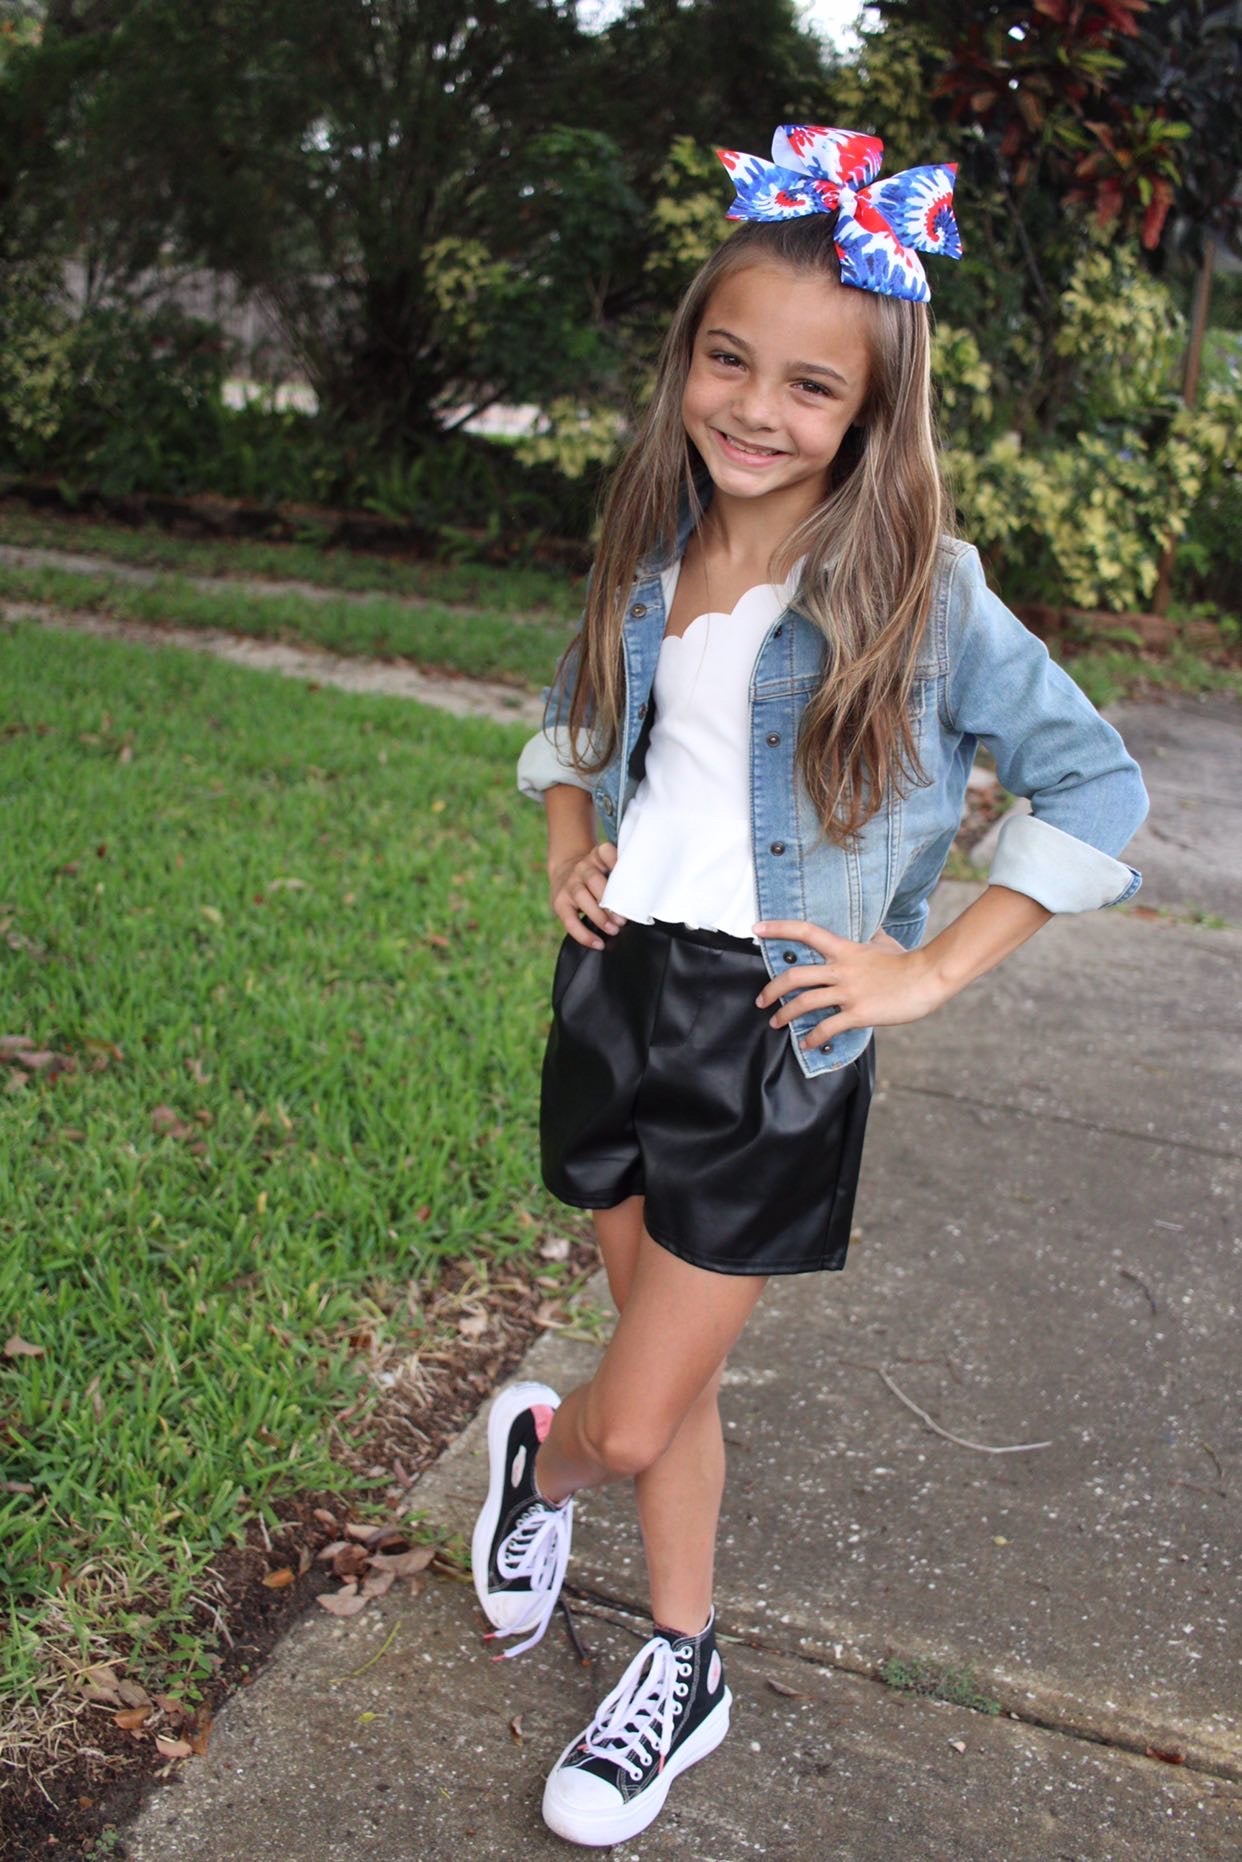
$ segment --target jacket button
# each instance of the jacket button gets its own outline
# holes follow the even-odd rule
[[[647,604],[639,602],[632,605],[630,611],[631,618],[642,618],[648,613]]]
[[[612,800],[609,796],[603,795],[599,800],[599,806],[602,813],[608,816],[612,815],[614,811]]]
[[[791,950],[786,950],[783,954],[783,960],[788,964],[794,964],[797,960],[796,953]]]
[[[782,855],[785,851],[785,843],[778,841],[774,841],[770,846],[770,852],[774,855]]]
[[[638,718],[645,718],[648,709],[647,705],[644,701],[638,708]]]
[[[781,740],[780,733],[775,732],[767,733],[766,742],[769,746],[775,747],[780,744]]]

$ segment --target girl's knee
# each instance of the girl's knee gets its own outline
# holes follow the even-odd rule
[[[611,1479],[635,1478],[660,1459],[673,1438],[654,1416],[639,1414],[630,1415],[610,1414],[593,1406],[588,1400],[582,1420],[581,1428],[587,1450]]]
[[[580,1426],[587,1450],[612,1479],[635,1478],[657,1463],[673,1443],[685,1422],[716,1406],[720,1377],[718,1371],[685,1412],[669,1418],[655,1404],[638,1399],[624,1411],[612,1411],[599,1401],[586,1400]]]

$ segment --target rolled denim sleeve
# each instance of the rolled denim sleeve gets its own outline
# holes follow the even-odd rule
[[[557,680],[543,692],[544,716],[542,728],[523,747],[517,765],[517,786],[521,794],[541,802],[544,790],[557,784],[568,784],[589,791],[594,788],[594,780],[575,771],[571,758],[571,735],[567,721],[578,662],[578,646],[575,642]],[[589,733],[579,732],[578,739],[580,753],[586,753],[590,743]]]
[[[999,780],[1008,791],[1029,798],[1032,813],[1011,816],[1003,825],[989,875],[990,882],[1024,892],[1053,912],[1077,912],[1125,902],[1142,884],[1139,872],[1118,858],[1148,814],[1149,799],[1139,768],[1116,731],[1023,623],[988,589],[977,550],[969,547],[957,560],[947,609],[948,667],[945,695],[949,726],[984,743],[994,758]]]
[[[592,778],[584,776],[574,769],[570,756],[571,737],[567,727],[545,727],[524,744],[517,765],[517,786],[522,795],[541,802],[544,790],[558,784],[568,784],[589,791],[595,787]],[[579,739],[585,750],[590,734],[579,733]]]

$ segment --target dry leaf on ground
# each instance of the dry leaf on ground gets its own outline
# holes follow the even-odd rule
[[[184,1121],[174,1107],[162,1104],[152,1109],[150,1116],[151,1123],[156,1131],[170,1136],[175,1139],[182,1140],[196,1136],[195,1129]]]
[[[4,1357],[12,1358],[23,1356],[36,1356],[45,1355],[44,1347],[32,1343],[22,1338],[15,1333],[9,1337],[4,1346],[3,1353]]]
[[[163,1735],[155,1735],[155,1744],[158,1751],[165,1759],[179,1759],[191,1756],[194,1749],[186,1739],[176,1739]]]
[[[317,1603],[330,1614],[343,1618],[355,1616],[365,1608],[370,1599],[350,1588],[336,1593],[322,1594],[316,1598]]]
[[[374,1540],[382,1529],[374,1525],[351,1521],[346,1523],[345,1530],[348,1539],[368,1544]]]
[[[346,1580],[356,1577],[363,1569],[367,1562],[367,1553],[364,1547],[354,1544],[345,1544],[331,1562],[334,1575]]]
[[[374,1567],[391,1572],[394,1577],[401,1578],[411,1576],[426,1569],[434,1560],[437,1547],[425,1544],[400,1554],[377,1553],[372,1555],[370,1562]]]

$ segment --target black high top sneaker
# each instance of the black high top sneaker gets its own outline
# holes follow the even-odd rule
[[[660,1812],[674,1778],[718,1747],[727,1733],[732,1699],[715,1644],[714,1610],[706,1628],[695,1638],[660,1628],[641,1649],[589,1725],[565,1750],[547,1779],[542,1806],[544,1820],[557,1835],[584,1846],[603,1846],[625,1842],[646,1828]]]
[[[488,1437],[490,1473],[488,1494],[476,1521],[472,1541],[472,1571],[479,1602],[494,1627],[492,1636],[526,1635],[526,1640],[501,1654],[513,1657],[535,1645],[545,1633],[560,1592],[569,1556],[572,1530],[573,1498],[556,1507],[539,1496],[534,1483],[535,1454],[549,1429],[560,1398],[546,1385],[529,1382],[514,1384],[496,1396],[489,1414]]]

